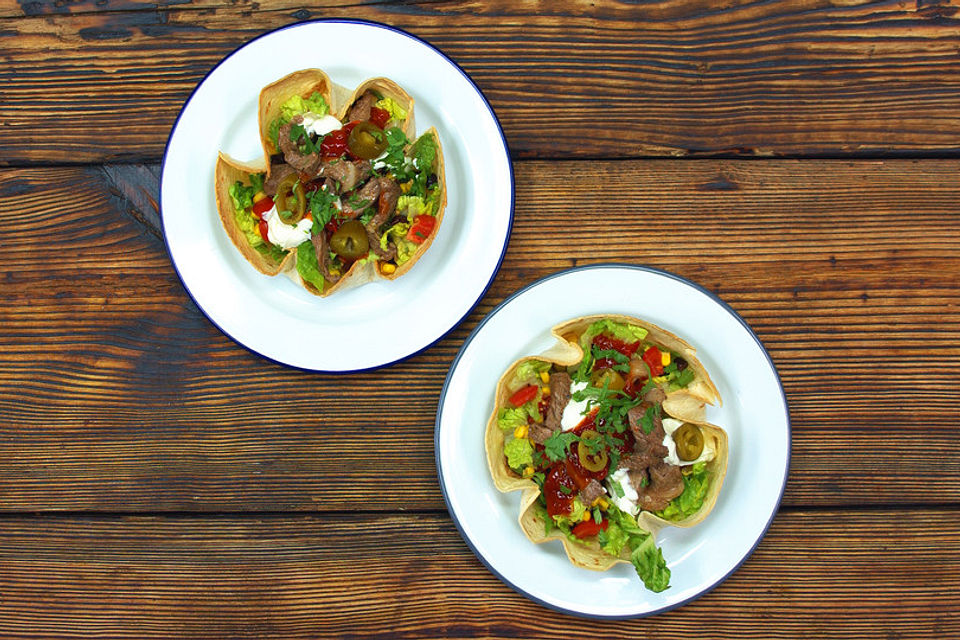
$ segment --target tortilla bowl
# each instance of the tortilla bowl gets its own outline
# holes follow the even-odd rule
[[[295,257],[294,252],[287,251],[282,261],[277,261],[255,249],[247,239],[237,222],[233,203],[229,193],[230,188],[238,181],[246,185],[250,185],[249,174],[263,173],[267,170],[261,165],[240,162],[220,151],[215,169],[215,192],[217,209],[222,225],[233,243],[241,253],[259,272],[272,276],[276,275],[293,264]]]

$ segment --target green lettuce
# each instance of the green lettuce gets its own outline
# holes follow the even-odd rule
[[[667,507],[656,514],[661,517],[668,520],[682,520],[692,515],[701,509],[709,487],[709,475],[704,461],[693,465],[692,472],[688,475],[683,476],[684,490],[679,496],[670,501]]]
[[[527,385],[540,383],[540,373],[549,370],[551,366],[548,362],[537,360],[526,360],[519,365],[515,371],[514,375],[508,386],[510,390],[517,390]]]
[[[571,512],[567,514],[560,514],[553,516],[554,523],[560,528],[569,530],[573,526],[582,521],[583,515],[587,510],[587,507],[580,501],[579,496],[573,499]],[[584,541],[574,536],[575,541],[582,543]]]
[[[238,227],[243,233],[250,245],[256,248],[265,243],[259,232],[258,221],[252,212],[253,198],[262,184],[262,177],[258,174],[251,175],[258,177],[257,184],[245,185],[240,181],[236,181],[228,190],[234,209],[234,216]]]
[[[631,550],[630,560],[647,588],[655,592],[660,592],[668,588],[671,575],[660,550],[655,543],[654,537],[651,533],[640,528],[635,519],[612,504],[607,511],[607,518],[610,522],[604,536],[604,551],[619,556],[625,546]]]
[[[580,344],[582,348],[587,349],[595,336],[602,334],[630,343],[641,341],[646,338],[648,331],[643,328],[625,323],[613,321],[608,319],[602,319],[591,324],[580,338]]]
[[[407,112],[394,100],[388,97],[384,97],[377,101],[375,106],[386,111],[390,114],[390,120],[399,121],[404,121],[407,117]]]
[[[280,127],[287,123],[297,115],[304,113],[311,112],[321,117],[329,113],[329,107],[320,92],[314,92],[306,99],[298,95],[293,96],[280,106],[280,115],[268,124],[268,134],[275,147],[279,148],[278,140]]]
[[[668,588],[671,575],[670,569],[667,567],[660,548],[656,546],[652,535],[648,535],[646,539],[637,546],[632,549],[630,560],[634,566],[638,575],[648,589],[654,592],[661,592]]]
[[[525,438],[513,438],[504,446],[504,454],[506,455],[508,464],[512,469],[521,470],[533,463],[533,447],[529,439]]]
[[[297,247],[296,269],[301,278],[305,281],[310,283],[322,292],[325,285],[325,280],[321,272],[314,247],[311,241],[305,241]]]
[[[427,201],[421,196],[401,195],[397,201],[396,210],[399,212],[406,212],[407,219],[412,222],[417,215],[433,215],[433,201]]]
[[[542,422],[542,418],[539,412],[536,399],[534,399],[518,407],[514,407],[510,406],[501,408],[498,414],[498,426],[504,430],[512,430],[520,426],[524,426],[528,424],[528,417],[533,419],[534,422]]]
[[[416,252],[419,245],[408,239],[406,237],[411,225],[407,223],[400,222],[389,228],[380,238],[381,249],[386,250],[391,239],[397,248],[397,255],[395,261],[398,266],[409,260]]]

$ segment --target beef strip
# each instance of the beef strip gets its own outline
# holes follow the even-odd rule
[[[571,382],[570,376],[565,372],[554,372],[550,378],[550,396],[545,418],[545,423],[547,427],[555,431],[561,429],[561,421],[564,409],[570,400],[571,394],[570,388]]]
[[[672,499],[683,493],[684,485],[680,467],[661,461],[649,466],[649,484],[638,491],[638,503],[641,508],[650,511],[659,511],[665,508]]]
[[[265,181],[263,187],[264,193],[273,198],[277,193],[277,189],[280,183],[289,175],[298,172],[293,166],[285,163],[271,165],[270,175]]]
[[[367,230],[374,233],[379,238],[380,227],[393,215],[396,210],[396,206],[400,193],[400,189],[399,185],[395,179],[391,177],[381,177],[376,179],[378,180],[380,193],[377,205],[377,212],[366,225]]]
[[[356,121],[360,121],[364,122],[369,120],[371,115],[371,109],[379,99],[370,91],[365,91],[363,95],[357,99],[348,111],[347,118],[348,122]]]
[[[531,424],[529,427],[528,434],[531,440],[536,443],[542,445],[551,436],[556,432],[540,424]]]
[[[628,423],[633,434],[638,443],[649,441],[652,444],[658,444],[662,445],[664,434],[662,426],[662,419],[659,413],[654,414],[653,419],[653,429],[650,434],[646,434],[641,425],[641,421],[651,404],[645,402],[628,410]],[[655,433],[659,433],[659,440],[655,440]]]
[[[666,398],[665,392],[659,387],[652,387],[643,397],[643,401],[650,404],[661,404]]]
[[[386,251],[381,247],[380,238],[377,234],[367,228],[366,231],[370,247],[370,248],[380,260],[389,262],[395,259],[397,254],[397,248],[392,242],[387,244]]]
[[[326,280],[332,283],[336,283],[341,276],[332,274],[330,270],[330,256],[325,231],[319,233],[311,236],[311,240],[314,247],[319,267],[322,274]]]
[[[378,179],[370,179],[363,187],[351,194],[346,195],[341,198],[342,207],[342,211],[345,216],[350,218],[355,217],[368,207],[374,204],[378,199],[380,192],[380,184]]]
[[[340,188],[334,193],[343,194],[353,190],[359,184],[371,175],[372,169],[370,162],[365,160],[354,162],[343,159],[338,159],[320,163],[319,175],[334,180]]]
[[[303,119],[302,115],[298,115],[279,128],[278,143],[283,154],[286,162],[300,172],[311,175],[315,174],[321,163],[320,155],[316,152],[308,154],[301,153],[298,144],[298,140],[291,140],[292,126],[302,124]]]
[[[579,496],[581,501],[585,506],[589,507],[593,506],[594,501],[606,494],[605,490],[601,484],[595,479],[590,479],[586,486],[581,490]]]

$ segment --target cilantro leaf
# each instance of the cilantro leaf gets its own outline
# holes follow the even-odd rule
[[[552,461],[558,461],[565,458],[572,443],[580,439],[576,435],[571,432],[566,432],[558,431],[547,438],[544,442],[544,451],[547,457]]]

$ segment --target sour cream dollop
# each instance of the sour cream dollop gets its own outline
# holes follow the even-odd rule
[[[587,411],[588,400],[578,401],[573,400],[573,396],[576,392],[586,388],[589,385],[585,382],[572,382],[570,388],[571,397],[564,409],[561,419],[561,427],[563,431],[568,431],[573,429],[579,425]]]
[[[688,465],[711,460],[715,455],[715,451],[711,443],[708,439],[704,438],[704,447],[700,456],[695,461],[681,461],[677,455],[676,444],[672,436],[673,432],[683,425],[683,421],[668,417],[663,417],[662,423],[665,434],[663,444],[668,450],[668,454],[663,460],[669,464],[679,466],[684,465]]]
[[[263,214],[262,218],[268,221],[268,238],[271,243],[278,245],[282,248],[287,250],[295,248],[305,241],[310,240],[310,234],[313,224],[312,220],[306,218],[302,219],[295,225],[290,225],[283,222],[278,214],[276,206]]]
[[[343,125],[336,117],[329,115],[319,116],[311,112],[308,112],[303,115],[302,125],[307,132],[322,137],[334,131],[341,129]]]

